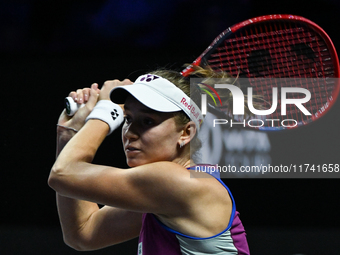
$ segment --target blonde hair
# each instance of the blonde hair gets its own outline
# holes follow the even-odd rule
[[[223,71],[215,71],[211,68],[209,66],[205,67],[195,66],[194,71],[191,75],[191,77],[202,78],[204,79],[199,83],[194,85],[194,86],[190,84],[190,79],[181,75],[179,72],[170,70],[163,69],[159,69],[151,72],[150,73],[163,77],[171,82],[180,89],[188,96],[199,106],[201,105],[201,88],[205,84],[212,85],[216,83],[216,79],[218,78],[220,83],[226,83],[230,84],[235,83],[236,79],[227,73]],[[189,117],[182,111],[174,113],[175,121],[178,127],[182,127],[190,121]],[[225,105],[228,109],[232,110],[232,95],[229,91],[227,94],[225,89],[219,94]],[[201,142],[196,134],[194,138],[190,141],[191,151],[195,152],[199,150],[202,146]],[[211,98],[207,100],[214,101]]]

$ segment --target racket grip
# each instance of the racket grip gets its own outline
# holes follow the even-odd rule
[[[72,116],[77,112],[79,108],[83,107],[86,104],[79,104],[74,101],[72,97],[66,97],[64,102],[65,104],[65,109],[68,116]]]

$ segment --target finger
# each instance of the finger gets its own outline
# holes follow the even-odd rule
[[[83,91],[83,101],[84,99],[83,103],[86,103],[88,101],[90,94],[90,88],[84,88]]]
[[[86,105],[88,109],[92,110],[96,104],[98,100],[99,91],[98,88],[98,84],[95,83],[91,86],[89,98]]]
[[[98,83],[93,83],[91,86],[91,91],[93,89],[98,92],[96,93],[99,94],[100,92],[100,91]]]
[[[90,91],[95,90],[96,92],[100,92],[99,85],[97,83],[93,83],[91,86]]]
[[[77,99],[77,93],[75,91],[71,91],[73,92],[70,92],[68,96],[71,97],[72,97],[72,98],[76,103]]]
[[[118,80],[108,80],[104,82],[102,86],[102,90],[105,89],[110,89],[116,86],[118,86],[120,81]]]
[[[128,79],[124,79],[122,82],[122,85],[130,85],[134,83],[132,81]]]
[[[100,100],[110,100],[110,96],[109,96],[111,91],[114,87],[118,86],[120,82],[119,80],[108,80],[110,81],[105,81],[101,89],[100,94]]]
[[[84,102],[83,95],[83,90],[81,89],[79,89],[76,91],[77,95],[76,101],[78,104],[82,104]]]

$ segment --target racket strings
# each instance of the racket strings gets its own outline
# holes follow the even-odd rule
[[[279,87],[275,82],[271,82],[266,79],[261,79],[255,83],[252,78],[290,78],[294,80],[289,86],[306,88],[311,92],[312,98],[305,106],[309,112],[314,113],[318,111],[323,105],[327,104],[334,88],[335,84],[327,84],[327,87],[321,82],[311,82],[309,78],[313,78],[334,77],[335,71],[333,67],[333,61],[332,56],[324,40],[316,33],[307,27],[295,23],[287,22],[276,22],[268,25],[264,24],[258,24],[244,29],[234,34],[232,38],[225,39],[223,44],[216,48],[209,58],[208,63],[212,68],[217,70],[221,69],[235,76],[239,73],[241,78],[248,78],[250,84],[253,88],[253,94],[262,95],[265,109],[269,109],[273,101],[271,87]],[[306,123],[310,117],[303,114],[296,106],[291,104],[287,106],[286,116],[281,116],[281,94],[279,89],[278,96],[278,103],[277,110],[266,118],[281,119],[295,119]],[[306,97],[302,93],[292,93],[286,97],[296,99]],[[254,116],[261,119],[262,116]],[[288,87],[286,84],[281,87]]]
[[[209,62],[210,66],[217,68],[224,66],[234,73],[242,66],[258,66],[259,57],[262,57],[260,64],[268,69],[268,73],[265,74],[269,77],[281,75],[283,77],[289,77],[296,76],[297,71],[305,77],[307,69],[311,69],[311,64],[315,70],[310,70],[310,75],[314,77],[325,77],[334,74],[331,56],[326,45],[321,38],[317,38],[310,33],[306,33],[299,27],[294,29],[287,29],[286,33],[271,32],[265,33],[260,33],[256,36],[253,31],[252,34],[233,38],[226,40],[223,47],[218,47],[216,52],[211,54]],[[252,70],[246,70],[248,75],[256,76]],[[305,58],[300,64],[296,63],[296,59],[301,59],[301,57]],[[314,59],[316,57],[322,58],[316,62]],[[291,35],[288,38],[288,31]],[[317,69],[320,73],[315,73]],[[288,70],[293,73],[287,73]]]

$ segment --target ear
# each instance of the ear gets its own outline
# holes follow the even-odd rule
[[[181,136],[180,137],[178,141],[179,147],[181,148],[190,143],[190,142],[193,138],[195,135],[197,131],[195,123],[192,121],[190,121],[183,127]]]

